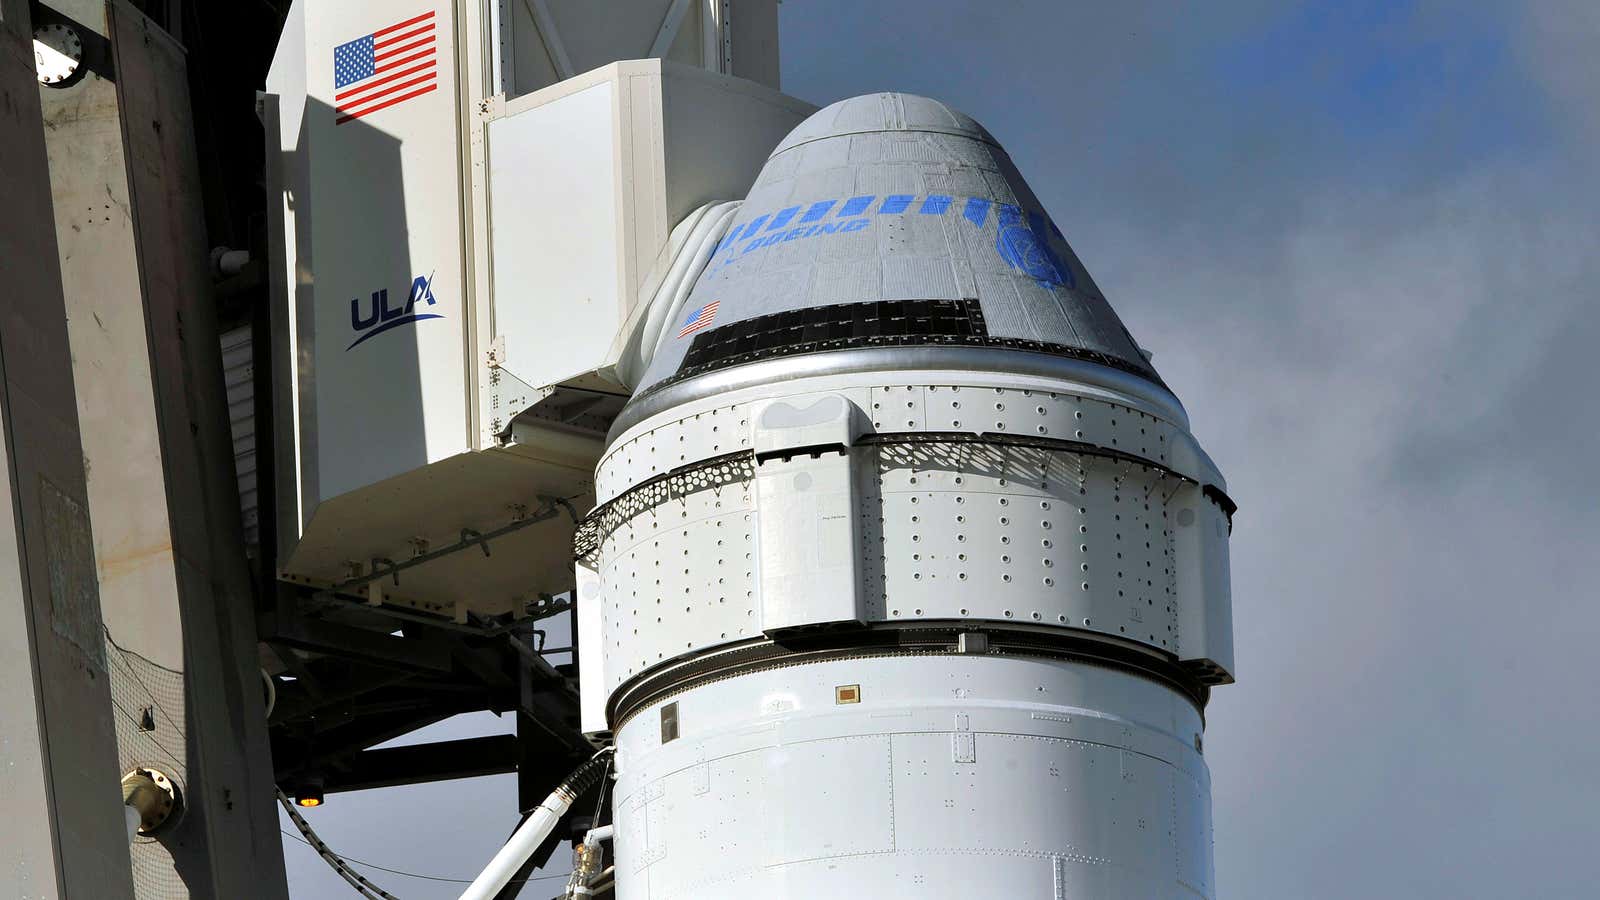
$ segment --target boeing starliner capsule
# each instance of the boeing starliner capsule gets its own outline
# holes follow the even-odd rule
[[[603,645],[599,690],[615,743],[616,886],[621,900],[920,897],[1141,898],[1214,896],[1209,786],[1202,741],[1209,688],[1233,680],[1227,540],[1233,509],[1220,474],[1190,434],[1186,415],[994,138],[975,121],[933,100],[891,92],[841,101],[809,117],[776,148],[687,297],[670,316],[634,396],[615,424],[597,474],[598,505],[578,532],[580,603],[604,610],[588,640]]]

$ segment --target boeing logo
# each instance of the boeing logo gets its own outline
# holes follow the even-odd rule
[[[384,288],[372,292],[364,317],[361,298],[352,299],[350,303],[351,326],[357,337],[347,346],[347,352],[364,342],[394,328],[424,320],[444,318],[441,314],[426,312],[414,312],[419,303],[429,307],[436,305],[436,299],[431,287],[431,276],[418,275],[412,282],[406,299],[402,305],[390,307],[388,289]]]
[[[1058,229],[1039,211],[1025,211],[1016,205],[1000,203],[984,198],[960,198],[942,195],[867,195],[789,206],[776,212],[758,216],[743,225],[735,225],[717,246],[715,269],[773,245],[825,235],[851,233],[870,227],[872,216],[916,214],[942,216],[956,211],[976,228],[984,229],[993,210],[996,226],[995,251],[1009,265],[1047,286],[1075,287],[1075,278],[1071,267],[1052,247],[1052,237],[1061,238]]]

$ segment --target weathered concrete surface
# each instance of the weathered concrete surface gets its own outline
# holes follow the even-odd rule
[[[0,0],[0,210],[0,277],[5,287],[0,300],[0,565],[0,795],[7,798],[7,815],[0,819],[0,896],[22,898],[132,898],[130,863],[119,789],[115,736],[94,567],[78,421],[56,245],[27,2]]]

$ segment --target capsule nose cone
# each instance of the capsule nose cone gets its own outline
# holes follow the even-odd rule
[[[955,135],[999,146],[987,130],[973,118],[952,108],[940,101],[912,94],[886,92],[859,96],[834,103],[813,114],[796,127],[774,150],[774,156],[811,141],[846,135],[891,132],[918,132]]]
[[[778,356],[888,345],[984,346],[1060,355],[1114,367],[1161,385],[1160,379],[998,142],[975,120],[934,99],[883,92],[841,101],[814,113],[777,146],[702,273],[639,386],[640,391],[714,370]]]

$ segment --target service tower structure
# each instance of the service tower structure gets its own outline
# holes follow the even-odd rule
[[[1218,470],[1190,434],[1186,415],[994,138],[974,120],[934,100],[886,92],[836,103],[810,116],[776,147],[685,299],[667,313],[632,397],[613,425],[596,477],[597,506],[577,530],[583,682],[588,727],[615,735],[616,893],[621,900],[836,897],[1214,897],[1203,712],[1210,687],[1233,680],[1227,542],[1234,508]]]

